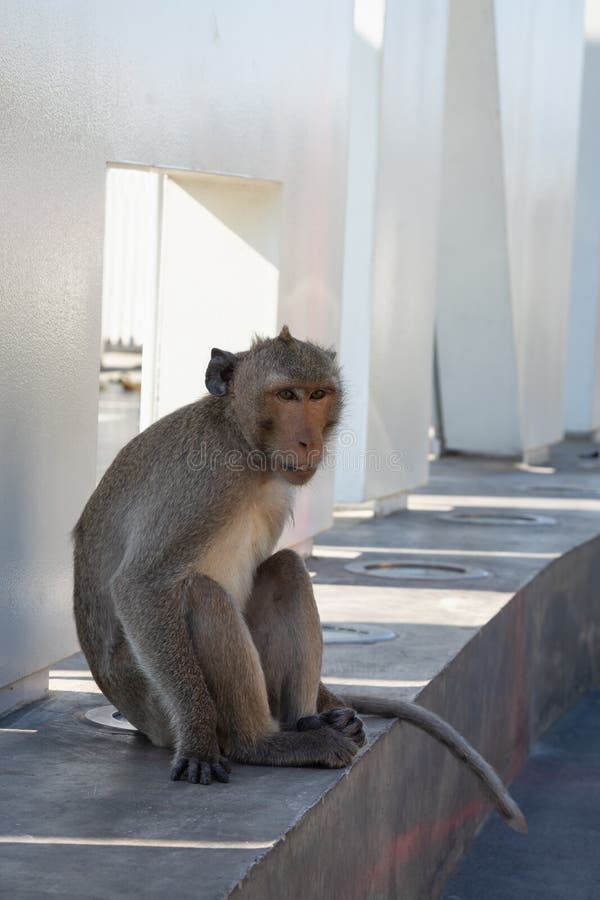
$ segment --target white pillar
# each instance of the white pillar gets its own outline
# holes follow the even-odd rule
[[[516,5],[503,0],[452,0],[449,33],[437,325],[442,414],[447,447],[465,451],[530,457],[562,438],[565,383],[566,329],[581,66],[582,0],[527,0]]]
[[[399,3],[356,0],[352,68],[351,115],[342,324],[341,355],[348,392],[348,407],[338,448],[336,496],[339,501],[375,501],[376,509],[387,512],[403,504],[403,493],[426,480],[431,401],[433,315],[447,9],[446,1],[424,4],[417,0]]]
[[[571,283],[571,295],[567,381],[566,430],[573,432],[591,432],[600,430],[600,102],[600,0],[586,0],[585,41],[577,179]]]

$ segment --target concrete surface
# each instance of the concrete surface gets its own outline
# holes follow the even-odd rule
[[[600,689],[591,692],[552,727],[534,747],[532,753],[513,786],[513,793],[527,816],[530,832],[526,842],[491,818],[477,836],[470,851],[444,893],[444,900],[586,900],[597,900],[600,882],[600,858],[598,854],[598,842],[600,838],[600,815],[598,801],[600,790]]]
[[[102,702],[81,659],[74,657],[53,672],[51,699],[5,718],[0,724],[2,805],[0,828],[3,890],[16,897],[144,897],[255,898],[381,900],[435,899],[488,810],[474,782],[445,750],[414,728],[373,719],[368,722],[371,741],[348,772],[236,767],[230,784],[203,789],[167,781],[168,753],[152,748],[137,735],[113,735],[82,721],[82,712]],[[408,510],[385,519],[367,519],[365,509],[344,510],[309,561],[324,622],[384,624],[397,634],[396,640],[374,645],[328,646],[325,653],[324,676],[334,689],[357,688],[390,697],[414,697],[447,717],[510,779],[519,771],[534,740],[585,691],[600,681],[600,614],[596,605],[600,571],[600,469],[596,458],[579,456],[593,445],[569,442],[555,451],[551,466],[523,467],[504,461],[448,457],[434,464],[430,485],[410,497]],[[347,561],[385,558],[474,564],[491,572],[487,580],[393,581],[347,572]],[[441,521],[439,514],[451,510],[542,514],[556,519],[556,526],[478,526]]]
[[[199,791],[184,782],[174,784],[168,781],[169,752],[157,750],[139,736],[108,732],[81,721],[85,710],[101,703],[82,656],[77,654],[51,673],[58,689],[48,701],[2,720],[0,739],[2,743],[0,837],[1,897],[120,898],[208,898],[225,897],[253,864],[341,777],[339,773],[317,770],[236,767],[231,783]],[[370,734],[374,737],[382,728],[375,727]]]

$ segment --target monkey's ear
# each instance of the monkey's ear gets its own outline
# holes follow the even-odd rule
[[[290,343],[294,340],[287,325],[284,325],[281,330],[279,334],[277,339],[282,341],[286,343]]]
[[[209,392],[215,396],[221,397],[226,395],[230,389],[233,378],[234,370],[238,360],[235,354],[214,347],[211,351],[211,359],[206,371],[205,384]]]

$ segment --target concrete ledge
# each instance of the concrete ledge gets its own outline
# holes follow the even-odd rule
[[[82,714],[101,700],[80,656],[73,657],[51,673],[51,697],[0,721],[0,773],[3,802],[0,814],[0,860],[3,888],[12,896],[126,898],[226,898],[322,900],[331,897],[353,900],[434,900],[487,810],[475,782],[443,748],[410,726],[373,719],[368,722],[370,743],[348,772],[236,766],[231,783],[206,789],[167,781],[168,756],[135,735],[113,734],[85,723]],[[396,633],[396,640],[374,645],[327,646],[323,674],[335,690],[359,689],[390,697],[413,697],[451,720],[509,779],[518,771],[533,740],[584,691],[600,681],[600,544],[595,470],[581,468],[579,453],[590,445],[568,443],[553,454],[552,464],[535,473],[507,461],[448,459],[434,464],[429,487],[410,496],[408,511],[384,519],[340,518],[308,561],[324,621],[382,624]],[[486,580],[390,581],[344,569],[350,559],[386,559],[475,565],[490,571]],[[448,523],[438,517],[449,509],[543,514],[557,519],[554,527],[486,526]]]
[[[472,778],[443,749],[409,725],[396,724],[379,736],[358,762],[250,872],[234,896],[257,900],[267,897],[302,897],[308,900],[337,897],[359,900],[436,898],[489,809]],[[600,614],[597,601],[600,584],[600,536],[557,559],[517,593],[495,617],[475,635],[453,661],[417,696],[420,703],[448,717],[484,754],[510,782],[521,767],[534,740],[584,692],[600,682]]]

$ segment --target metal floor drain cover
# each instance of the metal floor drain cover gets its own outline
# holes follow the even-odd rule
[[[361,625],[341,625],[329,624],[323,623],[322,628],[323,640],[324,644],[335,644],[358,643],[368,644],[391,640],[395,638],[396,634],[388,629],[379,626]]]
[[[525,526],[548,526],[556,524],[556,520],[550,517],[540,515],[494,512],[496,513],[464,512],[454,512],[440,515],[436,518],[440,520],[455,523],[478,525]]]
[[[381,561],[352,562],[344,566],[346,570],[364,575],[399,580],[438,580],[483,578],[489,576],[489,572],[481,568],[463,566],[456,564],[439,564],[417,561],[410,561],[387,560]]]
[[[85,714],[85,719],[92,723],[109,729],[113,731],[117,730],[132,733],[138,730],[112,705],[105,705],[88,710]]]

